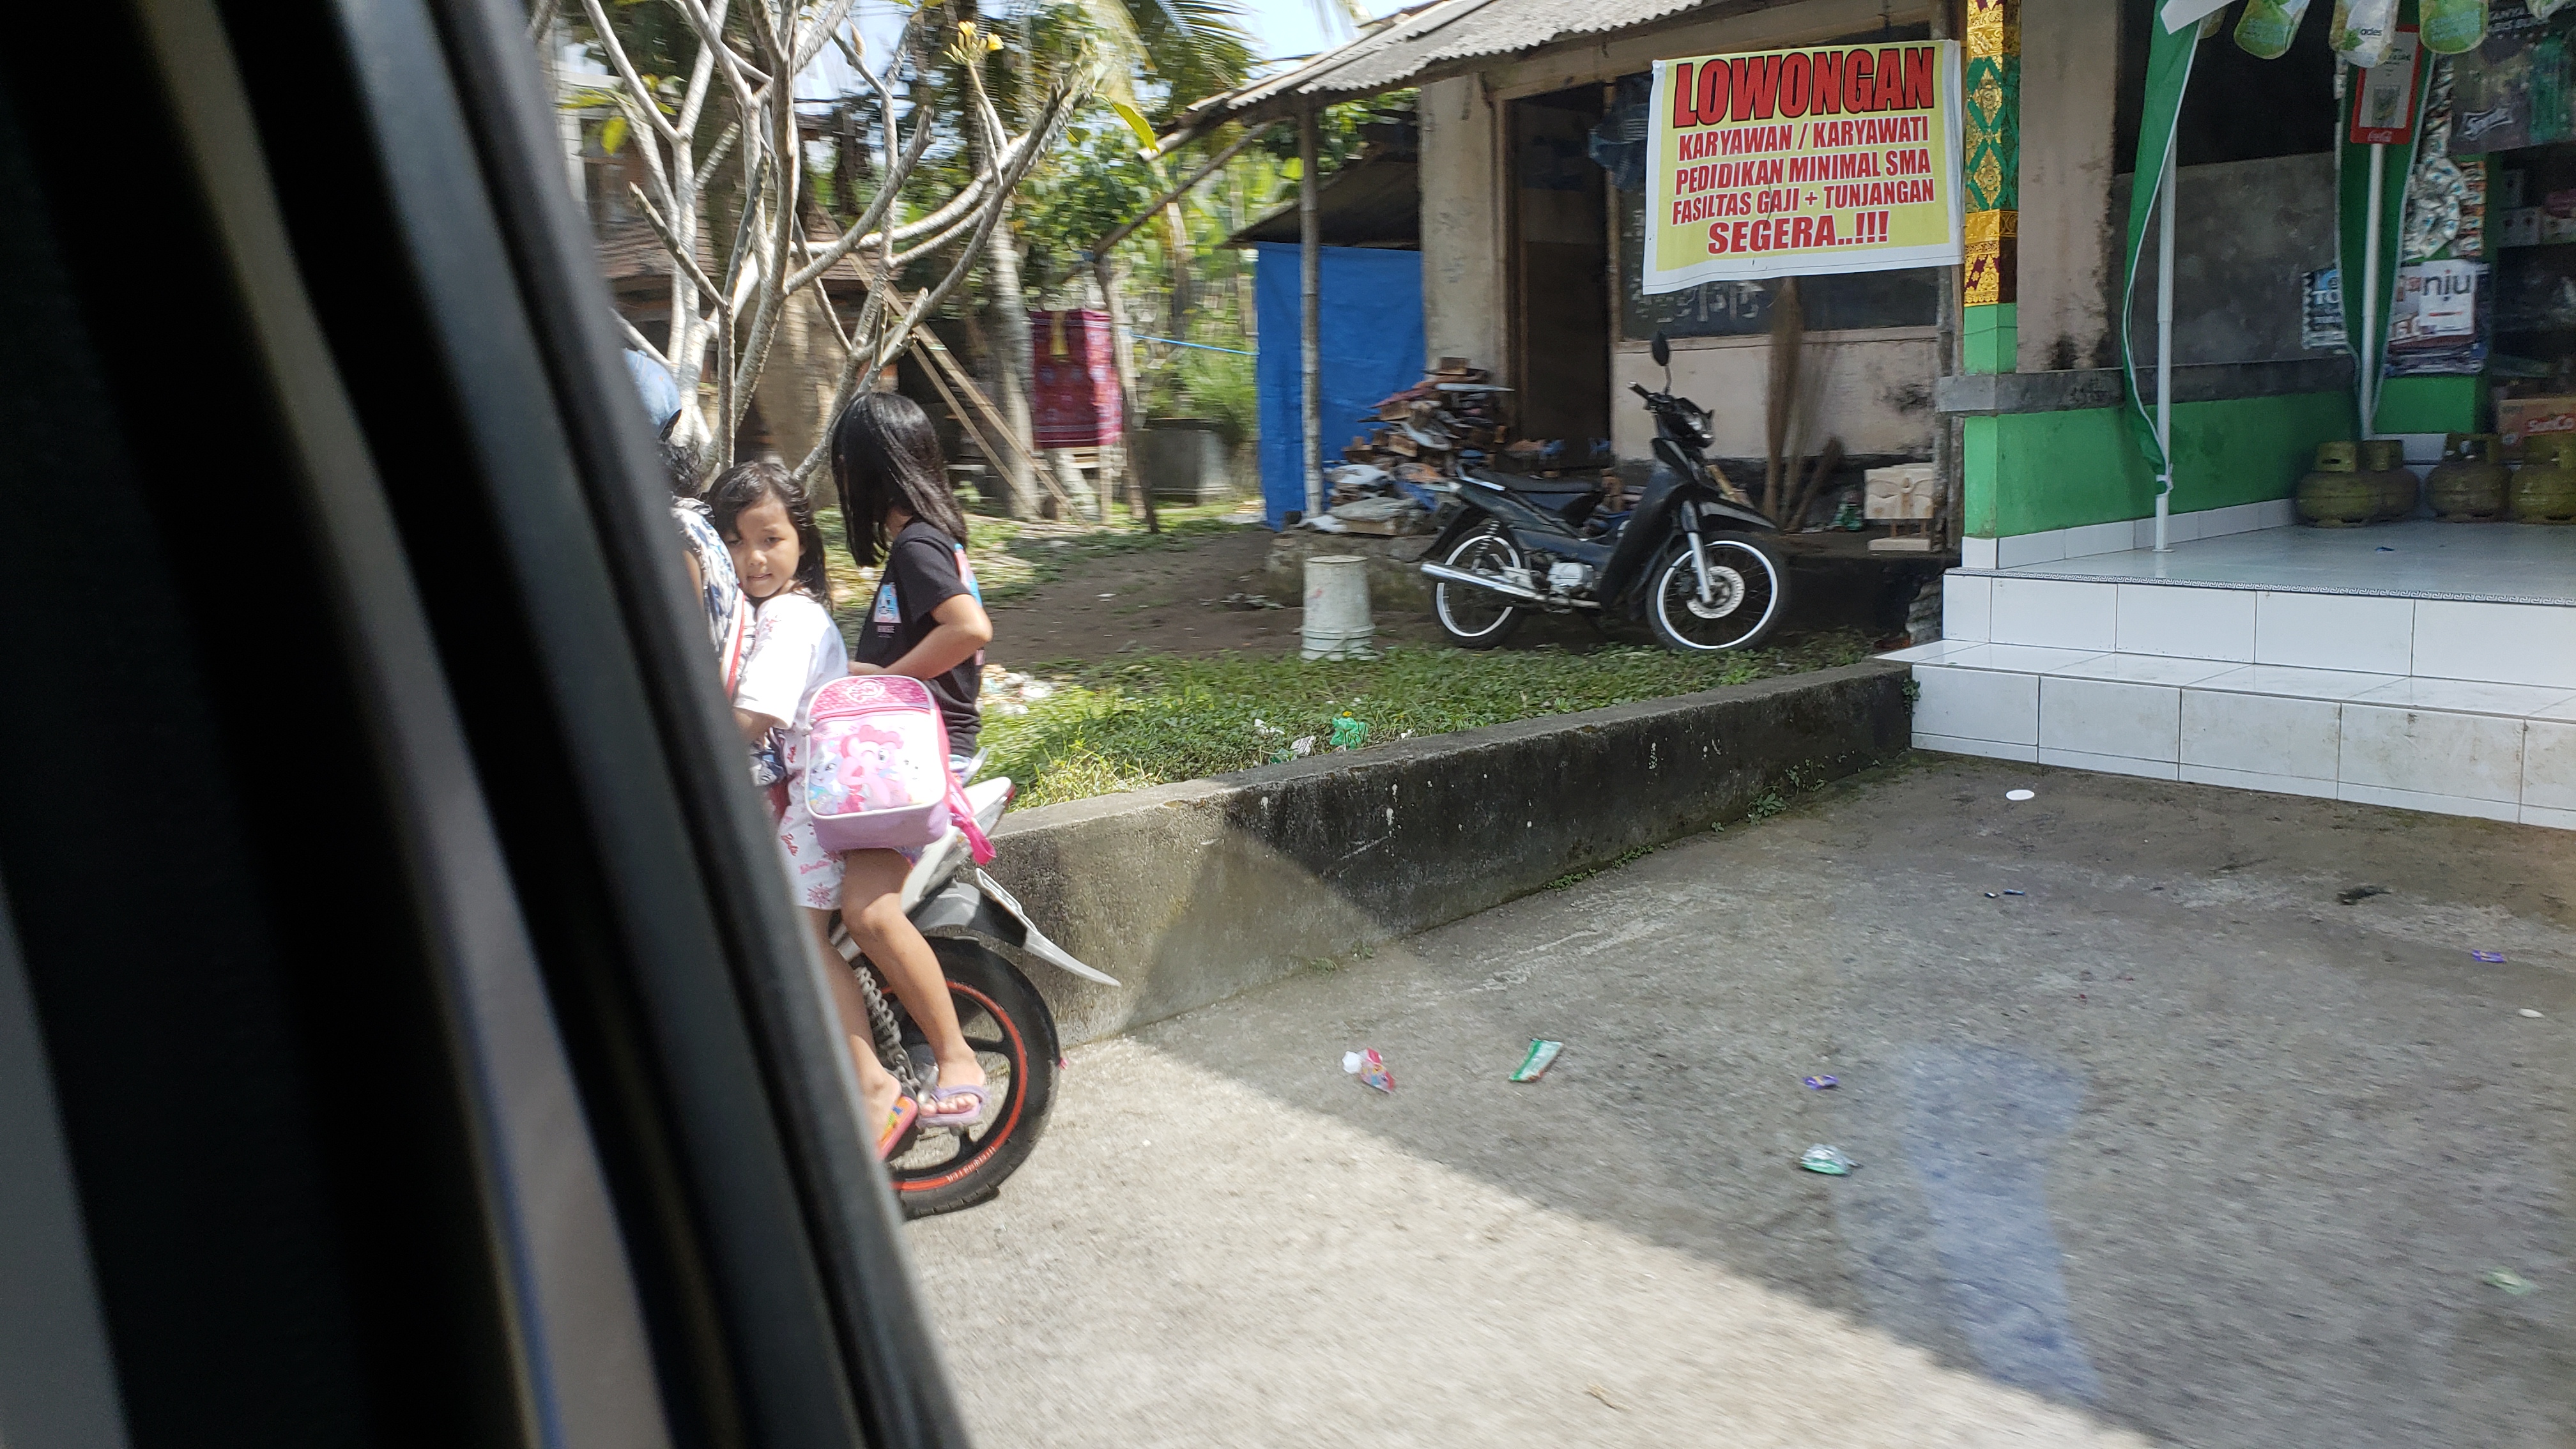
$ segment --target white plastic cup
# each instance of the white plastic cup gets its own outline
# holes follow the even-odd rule
[[[1372,659],[1374,628],[1369,599],[1365,559],[1357,556],[1319,556],[1307,558],[1304,567],[1303,658],[1308,660]]]

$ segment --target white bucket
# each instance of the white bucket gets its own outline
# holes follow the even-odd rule
[[[1375,657],[1371,644],[1374,632],[1367,585],[1366,560],[1357,556],[1321,556],[1308,558],[1304,564],[1303,657],[1308,660]]]

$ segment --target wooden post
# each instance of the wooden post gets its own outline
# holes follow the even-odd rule
[[[1302,320],[1301,331],[1302,426],[1306,503],[1305,515],[1310,518],[1324,512],[1320,379],[1320,230],[1318,206],[1319,147],[1316,108],[1310,99],[1299,114],[1300,191],[1299,195]]]
[[[1133,508],[1142,511],[1149,533],[1159,533],[1159,520],[1150,484],[1139,461],[1143,425],[1135,364],[1129,336],[1122,290],[1111,254],[1105,248],[1094,253],[1093,267],[1111,330],[1122,404],[1121,464]]]

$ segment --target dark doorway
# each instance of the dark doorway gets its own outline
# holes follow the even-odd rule
[[[1512,172],[1511,369],[1520,437],[1567,440],[1570,456],[1584,457],[1591,440],[1609,436],[1610,342],[1606,173],[1589,155],[1589,136],[1604,114],[1602,86],[1572,88],[1512,103],[1508,109]]]

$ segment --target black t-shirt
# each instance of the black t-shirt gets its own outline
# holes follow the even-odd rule
[[[937,626],[932,613],[946,600],[963,594],[982,600],[963,547],[944,532],[918,519],[907,524],[893,541],[866,619],[852,652],[859,662],[882,666],[899,660]],[[972,755],[980,729],[981,651],[952,669],[925,681],[942,709],[952,755]]]

